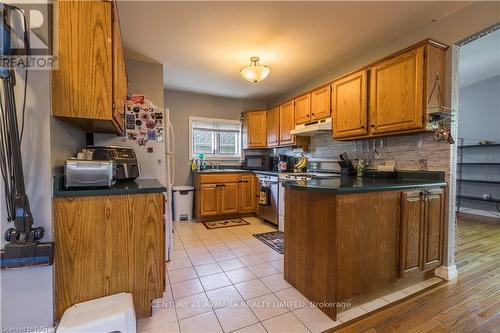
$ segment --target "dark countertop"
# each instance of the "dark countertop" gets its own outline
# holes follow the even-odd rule
[[[205,170],[197,171],[193,171],[193,173],[198,174],[204,174],[223,173],[252,173],[253,171],[254,170],[236,169],[207,169]]]
[[[443,180],[430,179],[400,178],[377,178],[340,177],[306,181],[288,181],[283,183],[284,187],[297,190],[315,191],[324,192],[329,192],[336,194],[358,193],[371,192],[412,189],[447,186],[447,183]]]
[[[66,189],[64,186],[64,177],[61,175],[55,175],[53,178],[53,197],[72,197],[95,196],[119,195],[153,193],[160,193],[168,191],[157,179],[137,179],[133,181],[121,182],[117,182],[110,188],[88,188]]]
[[[194,171],[194,173],[199,174],[203,174],[224,173],[254,173],[259,174],[272,175],[276,176],[280,173],[277,171],[268,171],[240,169],[217,169],[219,170],[205,169],[207,170],[199,171]]]

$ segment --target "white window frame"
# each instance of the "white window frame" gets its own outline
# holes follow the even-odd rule
[[[233,125],[238,125],[240,129],[239,133],[238,148],[239,156],[218,155],[205,155],[205,160],[235,161],[242,161],[241,131],[241,121],[239,120],[224,119],[193,116],[189,116],[189,160],[192,160],[194,158],[193,153],[193,121],[203,122],[207,122],[224,124]]]

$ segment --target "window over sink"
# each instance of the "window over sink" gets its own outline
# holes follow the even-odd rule
[[[213,159],[220,160],[241,160],[241,122],[238,120],[222,119],[198,117],[189,117],[190,127],[190,154],[191,158],[202,152],[207,160]]]

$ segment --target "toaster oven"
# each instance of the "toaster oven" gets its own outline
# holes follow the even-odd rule
[[[66,188],[87,187],[110,187],[115,183],[114,170],[114,162],[109,160],[83,160],[69,159],[65,161],[64,170],[64,179]]]

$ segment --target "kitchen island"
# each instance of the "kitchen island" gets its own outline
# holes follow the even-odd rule
[[[137,318],[152,316],[151,300],[162,297],[166,285],[165,266],[165,198],[162,192],[166,192],[166,188],[157,180],[153,179],[136,180],[117,183],[110,188],[91,188],[69,189],[64,188],[62,175],[55,175],[53,185],[53,207],[55,252],[54,261],[55,283],[55,317],[58,321],[66,309],[77,303],[121,292],[132,293]]]
[[[368,178],[342,177],[331,179],[304,181],[292,181],[284,183],[286,190],[284,278],[310,300],[317,303],[321,310],[334,320],[338,319],[337,312],[347,302],[354,304],[359,300],[369,300],[382,291],[435,276],[432,270],[441,264],[442,256],[444,219],[446,208],[444,174],[401,174],[394,178]]]

